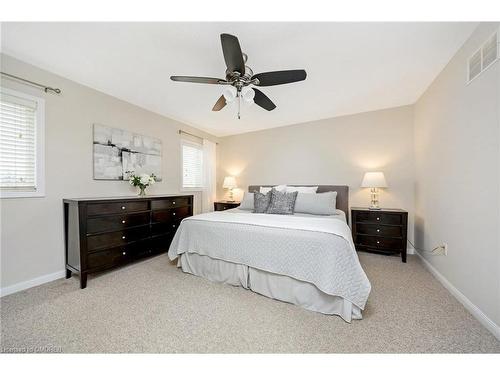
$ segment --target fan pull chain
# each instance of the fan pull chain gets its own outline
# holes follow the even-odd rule
[[[240,121],[240,117],[241,101],[241,94],[240,96],[238,92],[238,118]]]

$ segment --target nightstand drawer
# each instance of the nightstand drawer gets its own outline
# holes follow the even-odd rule
[[[395,214],[378,212],[374,211],[375,212],[356,212],[357,217],[356,219],[358,223],[364,222],[369,223],[375,223],[395,225],[402,225],[402,216],[399,214]]]
[[[357,223],[357,234],[363,234],[379,236],[390,237],[402,237],[402,226],[396,226],[384,225]]]
[[[214,202],[214,210],[217,211],[222,211],[230,209],[236,208],[241,204],[238,202]]]
[[[358,235],[356,241],[356,245],[359,245],[369,247],[384,249],[389,249],[402,250],[402,239],[382,237],[363,235]]]

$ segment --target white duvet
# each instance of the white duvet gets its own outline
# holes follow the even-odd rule
[[[179,227],[171,244],[168,255],[171,260],[186,252],[209,256],[209,257],[243,265],[308,282],[327,294],[344,298],[364,310],[371,286],[359,262],[353,243],[350,230],[345,222],[332,216],[325,217],[319,216],[276,215],[245,213],[237,210],[232,212],[228,211],[206,213],[184,219]]]

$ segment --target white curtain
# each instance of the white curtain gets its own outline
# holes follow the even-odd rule
[[[203,164],[204,182],[204,186],[202,194],[202,212],[209,212],[214,210],[214,203],[216,195],[216,145],[214,142],[204,139],[203,142]]]

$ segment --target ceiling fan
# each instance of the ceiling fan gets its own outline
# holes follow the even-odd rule
[[[236,99],[238,102],[238,118],[240,118],[240,111],[241,99],[248,102],[253,102],[268,111],[275,109],[276,105],[261,91],[253,86],[261,87],[279,85],[301,81],[306,79],[306,74],[305,70],[294,70],[276,71],[260,73],[254,75],[252,69],[245,65],[248,57],[242,51],[237,37],[229,34],[221,34],[221,40],[223,53],[226,65],[226,79],[205,77],[183,76],[170,76],[171,80],[181,82],[200,83],[207,84],[226,85],[222,95],[217,101],[211,111],[219,111],[226,106],[227,103]]]

